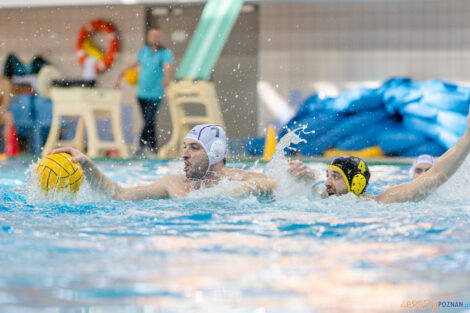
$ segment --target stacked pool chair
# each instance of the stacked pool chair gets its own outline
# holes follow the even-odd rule
[[[316,156],[355,155],[361,157],[378,157],[386,155],[392,156],[413,157],[422,154],[439,156],[455,144],[465,131],[470,99],[470,89],[436,80],[416,82],[406,78],[394,78],[385,82],[378,88],[361,88],[345,91],[335,98],[321,98],[318,94],[314,94],[305,100],[297,113],[278,134],[281,139],[288,131],[304,127],[304,130],[298,130],[299,136],[307,141],[289,147],[286,153],[296,153],[306,156]],[[263,151],[264,138],[248,138],[245,142],[245,152],[250,155],[261,155]]]

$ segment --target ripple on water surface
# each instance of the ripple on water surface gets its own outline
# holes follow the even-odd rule
[[[293,182],[273,198],[255,198],[234,199],[209,192],[175,200],[155,200],[122,203],[108,200],[96,194],[85,184],[75,199],[44,199],[27,186],[25,171],[29,165],[14,161],[1,162],[0,197],[0,306],[12,312],[45,311],[51,308],[92,306],[111,312],[140,312],[138,308],[158,308],[166,312],[315,312],[320,311],[343,312],[352,308],[361,312],[402,312],[401,303],[408,300],[468,301],[470,297],[468,286],[470,265],[469,196],[462,186],[469,179],[466,174],[456,176],[428,200],[415,204],[383,205],[349,196],[324,200],[305,194],[306,189]],[[97,164],[104,172],[122,185],[129,186],[151,182],[161,176],[180,172],[182,161],[161,162],[102,162]],[[388,187],[406,180],[407,167],[378,165],[370,167],[373,175],[369,192],[377,194]],[[321,178],[326,168],[325,164],[309,163]],[[259,172],[264,170],[263,165],[249,163],[247,167]]]

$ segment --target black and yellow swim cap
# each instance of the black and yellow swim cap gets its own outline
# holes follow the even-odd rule
[[[370,173],[368,167],[365,162],[361,159],[353,156],[344,156],[336,158],[336,159],[328,166],[337,170],[342,174],[348,188],[348,192],[352,192],[357,195],[361,195],[365,191],[370,177]]]

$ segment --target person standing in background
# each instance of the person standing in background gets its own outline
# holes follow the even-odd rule
[[[160,28],[154,27],[147,30],[147,42],[145,46],[140,49],[136,56],[136,60],[128,65],[119,75],[115,85],[116,89],[120,87],[120,83],[127,70],[140,66],[137,87],[137,99],[143,115],[144,125],[140,136],[139,147],[135,154],[137,156],[144,156],[147,148],[153,153],[157,154],[157,142],[155,130],[155,124],[159,106],[165,94],[165,88],[169,85],[173,78],[172,65],[174,61],[173,53],[162,45],[163,34]]]

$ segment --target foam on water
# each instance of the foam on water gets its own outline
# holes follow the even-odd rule
[[[283,136],[276,146],[276,153],[272,155],[272,160],[264,167],[264,172],[268,177],[276,182],[278,187],[275,193],[276,200],[287,201],[292,198],[296,198],[300,197],[306,201],[316,195],[311,193],[313,182],[309,182],[304,180],[295,180],[289,173],[289,159],[285,156],[284,151],[287,149],[295,150],[296,149],[290,146],[307,141],[299,136],[300,133],[305,133],[306,126],[304,126],[293,130],[289,130],[288,133]]]

